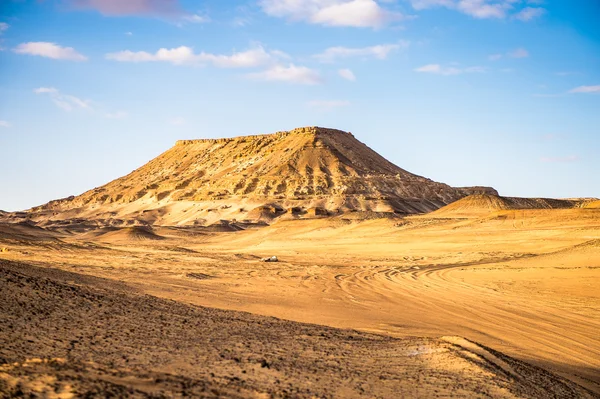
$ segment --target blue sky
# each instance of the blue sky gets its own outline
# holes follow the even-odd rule
[[[130,172],[182,139],[268,133],[310,124],[345,129],[403,169],[456,186],[489,185],[510,196],[568,197],[600,195],[600,4],[589,0],[253,0],[249,1],[129,0],[0,0],[0,167],[4,172],[0,192],[0,210],[18,210],[86,191]]]

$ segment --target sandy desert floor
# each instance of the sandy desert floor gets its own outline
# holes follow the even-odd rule
[[[25,225],[0,227],[0,246],[10,249],[0,259],[106,278],[143,293],[185,304],[249,312],[254,314],[359,331],[397,338],[422,337],[443,346],[439,337],[463,337],[498,352],[543,368],[600,395],[600,209],[502,211],[473,218],[430,215],[393,219],[354,220],[349,216],[324,219],[279,221],[268,227],[228,232],[208,231],[202,228],[104,229],[77,228],[45,230]],[[275,255],[280,259],[278,263],[263,263],[260,258]],[[532,397],[544,396],[529,392]]]

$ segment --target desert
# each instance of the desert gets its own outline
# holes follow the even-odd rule
[[[206,398],[305,399],[600,399],[600,1],[483,0],[0,0],[0,399]]]
[[[2,326],[2,391],[9,394],[51,392],[62,397],[116,393],[135,396],[322,397],[596,397],[600,391],[600,293],[600,214],[593,198],[559,200],[501,197],[492,187],[454,188],[409,173],[387,162],[347,132],[313,127],[269,135],[182,143],[127,176],[86,193],[21,212],[3,213],[0,235],[3,295]],[[207,164],[207,153],[217,161]],[[277,152],[281,145],[288,160]],[[247,176],[240,185],[237,176]]]

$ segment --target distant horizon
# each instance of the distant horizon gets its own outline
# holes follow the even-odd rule
[[[99,187],[140,167],[180,140],[267,134],[303,126],[324,126],[351,132],[356,138],[402,169],[454,187],[475,186],[494,187],[502,196],[538,198],[600,198],[600,29],[596,21],[600,6],[597,2],[533,0],[304,0],[195,1],[183,0],[125,2],[114,0],[7,0],[0,11],[0,146],[3,150],[0,166],[4,171],[0,209],[7,211],[23,210]]]

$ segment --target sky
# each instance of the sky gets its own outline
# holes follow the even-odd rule
[[[357,138],[403,169],[454,186],[482,185],[495,187],[501,195],[529,197],[600,197],[600,0],[231,0],[0,0],[0,168],[3,172],[0,187],[0,209],[10,211],[26,209],[55,199],[79,194],[133,171],[182,139],[226,137],[276,132],[302,126],[324,126],[352,132]]]

